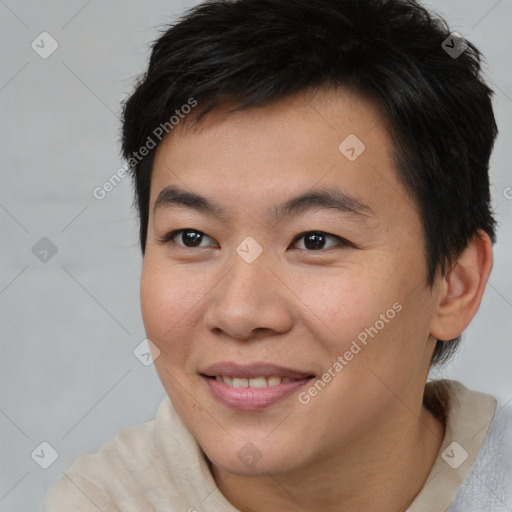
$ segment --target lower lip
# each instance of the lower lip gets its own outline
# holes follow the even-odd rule
[[[277,385],[263,388],[236,388],[229,386],[223,382],[219,382],[214,378],[203,377],[207,383],[211,392],[215,398],[228,407],[240,410],[256,410],[265,408],[275,403],[291,394],[309,382],[312,378],[305,378],[286,383],[282,383]]]

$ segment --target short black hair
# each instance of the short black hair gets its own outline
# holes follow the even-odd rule
[[[494,93],[481,77],[482,54],[472,43],[452,34],[446,22],[439,14],[430,12],[416,1],[398,0],[209,0],[188,11],[153,42],[148,70],[137,78],[134,92],[123,102],[122,153],[133,176],[135,202],[140,220],[140,243],[143,256],[146,244],[151,176],[154,154],[164,131],[170,133],[177,119],[195,107],[191,116],[198,122],[211,110],[228,102],[234,105],[233,111],[271,104],[308,89],[338,88],[353,92],[374,102],[382,111],[385,124],[393,141],[393,156],[399,179],[415,202],[423,223],[427,269],[426,282],[432,287],[437,272],[446,275],[453,261],[483,229],[495,244],[496,223],[491,209],[489,179],[489,160],[498,133],[491,101]],[[438,364],[446,362],[460,343],[460,336],[452,340],[437,340],[432,362]],[[450,53],[449,48],[463,48],[461,55]]]

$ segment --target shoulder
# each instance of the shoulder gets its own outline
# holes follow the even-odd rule
[[[168,406],[167,399],[160,404],[156,418],[127,427],[120,431],[97,452],[79,455],[71,466],[48,492],[45,497],[44,506],[45,512],[61,512],[72,510],[79,512],[99,509],[105,512],[117,512],[121,510],[153,510],[146,500],[144,487],[151,485],[149,481],[151,472],[160,470],[163,463],[155,446],[154,432],[158,418],[164,415]]]

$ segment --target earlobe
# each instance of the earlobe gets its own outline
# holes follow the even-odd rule
[[[440,340],[452,340],[461,334],[470,322],[479,308],[488,279],[492,269],[493,262],[492,243],[488,234],[479,229],[478,235],[473,237],[466,248],[453,264],[451,270],[443,277],[438,289],[438,298],[436,310],[432,321],[430,334]]]

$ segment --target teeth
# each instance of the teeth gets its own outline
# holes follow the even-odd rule
[[[231,387],[240,388],[260,388],[271,387],[276,386],[282,383],[291,383],[294,379],[286,377],[282,377],[274,376],[266,378],[267,377],[257,377],[248,379],[246,378],[241,378],[226,376],[221,376],[217,375],[215,378],[218,382],[222,382],[227,385]]]
[[[263,388],[267,387],[267,379],[264,377],[260,377],[256,378],[253,378],[249,379],[248,384],[249,387],[256,388]]]
[[[280,384],[282,379],[280,378],[282,377],[276,377],[275,376],[267,378],[267,382],[269,387],[275,386]]]
[[[233,387],[238,388],[245,388],[249,387],[249,380],[244,378],[233,378],[232,385]]]

